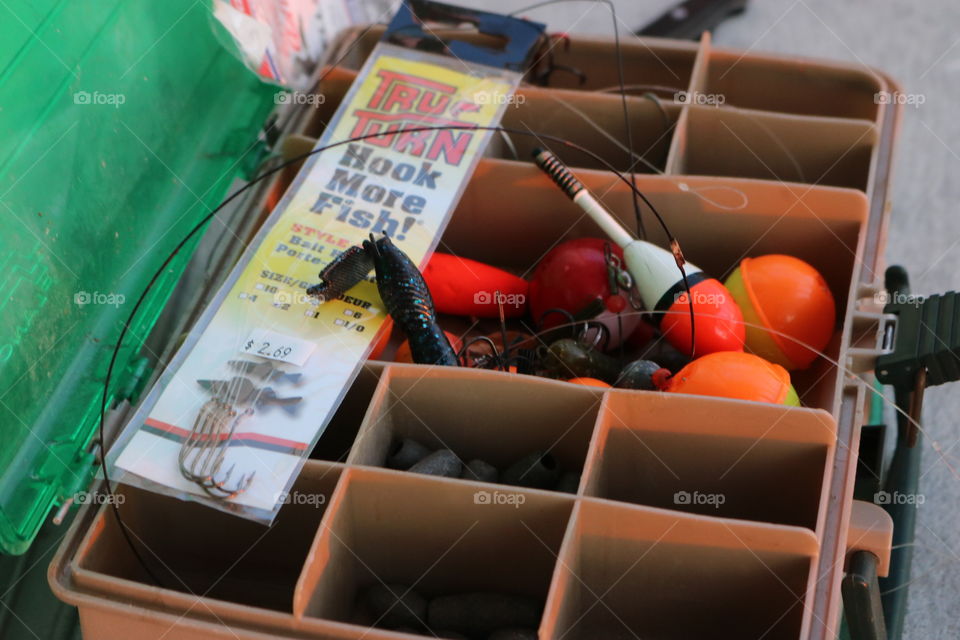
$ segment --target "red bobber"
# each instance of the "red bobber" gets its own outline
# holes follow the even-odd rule
[[[617,293],[612,293],[606,250],[622,265],[623,259],[622,249],[608,240],[596,238],[581,238],[565,242],[553,248],[537,265],[530,283],[530,311],[534,322],[542,322],[542,327],[547,328],[568,322],[568,317],[559,313],[545,314],[549,309],[563,309],[575,316],[599,300],[602,310],[595,318],[607,326],[611,334],[610,347],[619,346],[623,336],[631,335],[640,322],[640,315],[634,312],[630,304],[627,291],[620,287]]]

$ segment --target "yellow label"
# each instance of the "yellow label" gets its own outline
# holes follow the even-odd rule
[[[438,240],[490,134],[479,130],[408,131],[424,126],[489,126],[497,123],[520,78],[516,73],[467,64],[458,60],[382,44],[375,50],[317,147],[369,134],[385,134],[344,144],[313,155],[236,268],[137,415],[111,455],[116,468],[131,475],[117,479],[136,484],[142,478],[208,501],[205,491],[180,474],[178,456],[184,439],[195,427],[203,404],[218,396],[234,409],[231,446],[226,446],[221,471],[234,467],[233,479],[256,472],[248,488],[230,501],[252,509],[252,517],[271,520],[283,495],[342,398],[386,317],[372,275],[339,299],[320,304],[306,296],[305,289],[318,281],[319,270],[343,251],[371,235],[385,234],[416,263],[421,265]]]

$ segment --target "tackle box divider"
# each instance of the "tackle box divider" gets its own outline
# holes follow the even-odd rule
[[[386,368],[391,373],[383,388],[382,400],[364,417],[350,464],[384,468],[390,445],[405,437],[411,438],[432,451],[449,448],[465,463],[473,459],[481,459],[503,471],[516,460],[538,450],[550,452],[564,471],[582,472],[601,399],[601,391],[580,387],[571,389],[559,381],[526,378],[520,386],[508,373],[484,371],[463,368],[452,373],[439,368],[395,365]],[[533,405],[528,400],[535,395],[542,404]]]
[[[681,112],[674,129],[664,170],[664,174],[680,174],[686,147],[689,128],[689,118],[690,104],[703,89],[709,62],[709,55],[711,44],[711,36],[710,32],[706,32],[697,45],[694,60],[685,93],[685,98],[681,104]],[[675,95],[674,100],[679,96]]]
[[[318,458],[352,464],[360,437],[359,433],[368,416],[376,412],[384,397],[384,390],[392,373],[388,364],[369,359],[362,367],[320,440],[310,455],[311,459]]]
[[[654,392],[609,391],[601,411],[593,463],[585,483],[585,495],[620,504],[634,504],[752,522],[764,522],[804,527],[819,533],[826,512],[822,507],[827,496],[836,429],[832,416],[823,410],[787,408],[773,405],[753,406],[748,413],[741,402],[665,395]],[[636,481],[629,485],[625,478],[632,478]]]
[[[296,581],[292,604],[293,616],[300,621],[305,617],[305,613],[320,576],[329,561],[329,537],[325,532],[330,526],[330,522],[344,507],[345,494],[347,489],[352,468],[348,466],[341,476],[341,480],[338,484],[332,495],[326,511],[315,532],[308,551]]]
[[[716,47],[711,50],[709,69],[706,78],[704,91],[710,94],[721,94],[727,98],[725,103],[733,107],[749,108],[761,111],[879,121],[884,104],[875,99],[876,94],[888,89],[889,83],[883,75],[868,67],[834,62],[830,60],[805,58],[801,56],[787,57]],[[743,82],[738,76],[748,75],[752,72],[755,77],[751,82]]]
[[[877,135],[875,124],[869,121],[730,109],[699,105],[689,105],[686,123],[687,129],[681,156],[673,167],[676,172],[687,175],[735,176],[777,181],[781,183],[812,184],[853,188],[863,190],[867,189]]]
[[[555,567],[544,606],[543,614],[538,632],[541,640],[560,638],[557,628],[566,624],[573,615],[576,606],[571,606],[568,595],[580,580],[576,550],[578,523],[582,516],[584,501],[578,495],[557,554]]]
[[[640,95],[628,95],[625,99],[633,142],[634,159],[630,163],[623,116],[623,101],[617,93],[592,94],[573,90],[559,90],[521,84],[516,93],[518,103],[507,107],[501,122],[502,126],[522,130],[533,128],[538,132],[561,136],[598,154],[623,173],[631,169],[638,175],[665,171],[672,138],[683,107],[673,102]],[[569,167],[603,170],[603,166],[582,152],[528,136],[507,134],[517,151],[516,159],[500,136],[492,136],[483,158],[490,160],[513,160],[532,163],[532,149],[542,146],[549,149]]]
[[[360,423],[354,440],[346,460],[347,464],[351,466],[363,464],[362,460],[368,449],[378,444],[374,441],[378,434],[374,431],[374,426],[395,400],[392,396],[390,388],[390,383],[394,375],[395,367],[388,363],[383,362],[380,369],[378,382],[367,409]]]
[[[704,92],[706,88],[707,75],[709,70],[712,53],[712,34],[707,30],[698,42],[697,47],[696,54],[687,91],[687,96],[684,107],[688,106],[692,103],[691,97]]]
[[[814,589],[818,546],[814,533],[806,529],[717,518],[639,506],[628,507],[587,498],[582,499],[576,516],[575,533],[564,541],[570,545],[561,551],[575,580],[556,580],[545,627],[551,631],[545,638],[619,637],[626,628],[645,637],[662,637],[671,631],[683,637],[700,637],[711,630],[726,637],[754,637],[776,630],[771,637],[804,636],[813,610],[802,604]],[[575,632],[579,622],[586,627]]]
[[[253,621],[266,614],[279,621],[292,614],[289,603],[313,538],[313,532],[325,515],[328,499],[346,468],[343,464],[309,459],[288,495],[284,518],[271,528],[265,529],[256,523],[236,520],[233,516],[133,487],[121,486],[117,495],[123,496],[124,521],[140,555],[149,566],[152,576],[148,575],[121,537],[111,505],[103,504],[71,560],[73,579],[79,587],[103,592],[118,591],[147,603],[173,607],[175,602],[188,607],[198,605],[197,594],[204,596],[198,612]],[[213,533],[234,526],[234,534],[222,541]],[[165,527],[164,522],[189,521],[190,528]],[[273,592],[269,599],[243,601],[248,596],[261,596],[271,587]],[[240,551],[236,558],[231,555],[230,546]],[[302,558],[295,555],[297,546],[302,550]],[[154,576],[162,582],[158,585],[153,583]]]
[[[631,38],[621,38],[625,85],[637,84],[636,75],[642,75],[644,84],[681,91],[691,86],[697,57],[701,49],[700,44],[692,41],[661,38]],[[569,39],[569,52],[564,45],[555,46],[552,50],[555,65],[576,68],[583,74],[583,83],[573,74],[558,72],[549,78],[549,87],[579,89],[587,92],[617,87],[619,83],[618,71],[611,44],[612,39],[587,35],[577,35]]]
[[[314,565],[305,568],[296,614],[315,619],[355,625],[359,635],[370,627],[364,611],[356,605],[358,593],[365,587],[380,584],[399,584],[415,589],[426,597],[447,593],[501,590],[545,601],[555,567],[555,559],[577,497],[566,494],[505,486],[502,491],[513,500],[500,503],[477,498],[492,489],[487,483],[426,476],[368,467],[353,467],[345,475],[345,486],[314,542],[315,552],[310,554]],[[523,573],[515,573],[517,566],[526,567]]]

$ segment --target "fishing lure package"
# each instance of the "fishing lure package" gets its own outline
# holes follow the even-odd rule
[[[398,363],[396,342],[364,358],[384,315],[371,277],[339,299],[317,306],[298,298],[328,260],[374,231],[384,232],[419,265],[432,248],[523,275],[557,244],[602,233],[533,162],[530,152],[545,143],[530,136],[472,136],[459,166],[450,166],[456,130],[403,143],[442,150],[425,174],[391,143],[345,145],[303,160],[260,186],[251,210],[269,217],[257,240],[185,344],[172,369],[144,402],[111,455],[123,526],[107,504],[82,510],[50,566],[51,584],[61,599],[78,604],[86,640],[241,638],[409,640],[426,637],[496,638],[488,620],[525,630],[517,638],[776,638],[831,640],[841,629],[841,583],[854,553],[868,553],[881,577],[891,568],[891,519],[879,505],[854,496],[859,434],[873,399],[870,373],[890,321],[879,309],[888,205],[887,186],[901,107],[875,98],[898,87],[885,74],[856,66],[715,48],[707,35],[697,43],[650,38],[622,43],[626,84],[678,88],[674,99],[627,96],[638,187],[663,214],[689,260],[717,277],[735,270],[745,255],[788,254],[815,266],[837,304],[829,342],[812,366],[790,375],[802,407],[675,393],[599,388],[506,371]],[[387,122],[367,107],[387,100],[393,81],[431,66],[429,81],[472,91],[511,91],[519,73],[480,65],[467,73],[459,62],[381,42],[387,26],[377,25],[344,32],[319,88],[326,100],[288,110],[281,150],[288,159]],[[613,40],[569,35],[527,71],[506,108],[458,109],[457,120],[494,122],[580,143],[622,171],[628,168],[621,96],[604,90],[618,84]],[[253,413],[231,433],[232,440],[272,425],[228,450],[218,477],[234,466],[229,484],[258,469],[245,491],[228,499],[211,497],[179,474],[177,458],[184,436],[153,421],[190,432],[200,408],[220,392],[251,394]],[[633,225],[632,191],[597,160],[562,145],[549,146],[625,228]],[[410,472],[398,459],[417,446],[423,455],[452,450],[474,474],[449,477]],[[377,603],[384,589],[403,596],[414,617],[396,618]],[[256,465],[283,455],[266,436],[304,447],[282,467]],[[275,504],[257,485],[272,485],[269,468],[281,476],[282,508],[267,529]],[[443,164],[443,174],[464,178],[444,192],[419,184]],[[521,462],[541,474],[535,486],[518,486],[510,480]],[[644,212],[649,242],[669,248],[668,236]],[[177,480],[161,488],[131,451]],[[399,162],[413,165],[409,183],[385,185]],[[364,205],[365,197],[394,198],[394,207]],[[234,517],[226,503],[261,521]]]
[[[288,490],[346,392],[387,317],[372,276],[339,298],[324,301],[306,292],[324,266],[373,235],[389,237],[415,264],[423,262],[436,244],[491,134],[471,127],[496,125],[520,80],[521,72],[541,35],[543,26],[512,18],[484,18],[483,28],[512,40],[507,53],[468,44],[441,55],[390,42],[427,39],[405,4],[345,95],[336,97],[338,106],[316,148],[352,138],[360,139],[311,156],[108,454],[110,476],[118,482],[147,488],[269,523],[283,504]],[[461,129],[392,132],[448,124]]]

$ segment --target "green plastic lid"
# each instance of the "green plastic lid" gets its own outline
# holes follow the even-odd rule
[[[264,152],[256,137],[272,107],[275,88],[263,84],[223,45],[207,1],[171,0],[160,2],[41,0],[6,0],[0,4],[0,540],[0,549],[11,554],[24,552],[52,507],[87,486],[94,470],[94,457],[86,452],[98,422],[102,385],[113,347],[131,307],[155,270],[194,224],[219,203],[232,180],[255,166]],[[187,250],[172,265],[137,318],[118,361],[109,402],[132,393],[130,382],[143,374],[142,344],[190,256]]]

